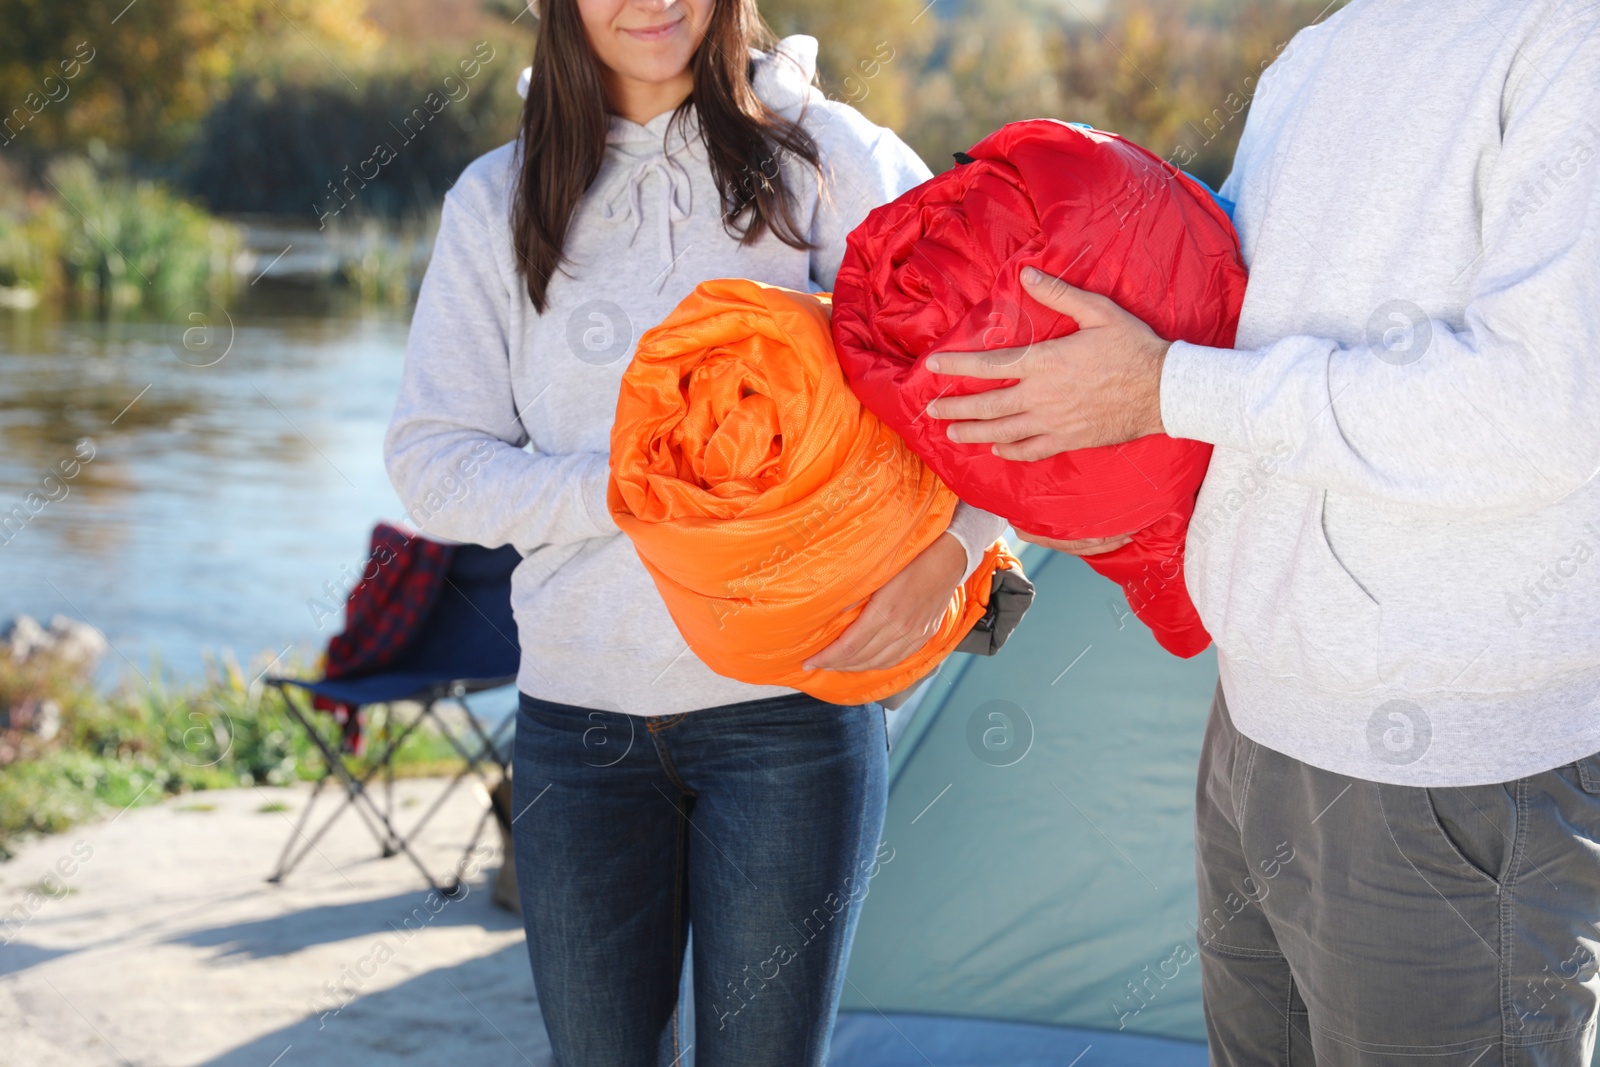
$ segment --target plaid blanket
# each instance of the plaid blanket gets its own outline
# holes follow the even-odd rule
[[[380,523],[372,530],[370,550],[359,579],[346,599],[344,630],[328,642],[324,674],[329,679],[355,677],[375,673],[394,663],[415,639],[435,605],[453,558],[455,546],[433,541],[388,523]],[[342,728],[344,749],[353,753],[361,750],[361,718],[358,708],[319,696],[312,706],[333,715]]]

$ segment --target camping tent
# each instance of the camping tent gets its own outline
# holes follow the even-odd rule
[[[1213,652],[1183,661],[1163,652],[1127,607],[1119,589],[1075,558],[1031,548],[1024,558],[1039,593],[1030,614],[998,657],[957,657],[926,689],[895,743],[882,861],[864,904],[833,1047],[833,1067],[1006,1065],[1010,1067],[1197,1067],[1206,1063],[1195,933],[1192,816],[1197,758],[1217,674]]]

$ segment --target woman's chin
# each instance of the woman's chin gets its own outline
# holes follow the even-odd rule
[[[648,89],[667,86],[676,81],[679,76],[674,70],[677,64],[670,62],[664,62],[658,65],[640,65],[616,72],[633,85]]]
[[[685,34],[679,33],[667,38],[652,40],[624,36],[618,41],[620,54],[609,58],[608,64],[615,73],[632,80],[648,84],[660,84],[678,79],[690,65],[694,51]]]

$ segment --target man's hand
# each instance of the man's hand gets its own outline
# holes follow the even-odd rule
[[[1111,552],[1129,543],[1133,535],[1129,534],[1074,540],[1058,540],[1017,530],[1017,534],[1022,540],[1061,552],[1079,556],[1090,556]]]
[[[955,536],[945,533],[870,597],[863,612],[827,647],[810,658],[803,666],[807,669],[862,671],[893,667],[921,649],[936,630],[966,569],[966,551]]]
[[[993,453],[1006,459],[1033,461],[1074,449],[1115,444],[1163,431],[1159,390],[1163,361],[1170,344],[1109,298],[1075,288],[1030,267],[1022,271],[1025,291],[1044,306],[1072,317],[1081,327],[1075,334],[1018,348],[978,353],[937,353],[926,362],[934,373],[989,379],[1017,379],[1016,385],[964,396],[943,396],[929,404],[928,416],[952,421],[946,432],[957,442],[995,442]]]

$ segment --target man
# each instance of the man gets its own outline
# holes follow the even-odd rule
[[[1167,343],[1108,300],[1041,277],[1031,285],[1038,300],[1077,319],[1078,334],[1006,353],[938,355],[938,372],[1017,380],[1016,385],[932,404],[954,440],[994,442],[997,454],[1021,460],[1163,432],[1217,445],[1187,543],[1186,582],[1218,648],[1222,678],[1202,752],[1197,821],[1203,983],[1214,1064],[1588,1065],[1600,982],[1600,411],[1600,11],[1594,0],[1357,0],[1321,24],[1301,31],[1261,81],[1227,185],[1251,278],[1234,351]],[[1119,543],[1054,545],[1080,554]]]

